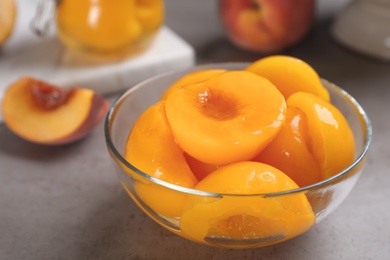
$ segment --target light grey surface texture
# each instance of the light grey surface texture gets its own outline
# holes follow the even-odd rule
[[[373,127],[373,141],[364,172],[354,190],[337,211],[311,230],[301,236],[281,244],[259,249],[237,250],[220,249],[199,245],[175,236],[152,221],[132,202],[120,185],[112,166],[105,145],[102,122],[86,139],[70,145],[51,147],[35,145],[22,140],[10,132],[4,125],[0,125],[0,260],[33,259],[293,259],[390,259],[390,173],[390,140],[388,136],[390,129],[390,65],[361,56],[342,47],[333,41],[329,33],[332,20],[338,9],[322,4],[326,13],[320,13],[312,32],[298,45],[282,53],[296,56],[309,62],[321,76],[341,86],[356,98],[370,116]],[[252,61],[258,59],[260,55],[239,50],[229,43],[225,36],[218,19],[215,1],[166,0],[167,25],[195,47],[198,63],[233,61]],[[114,101],[117,96],[110,96],[109,100]]]

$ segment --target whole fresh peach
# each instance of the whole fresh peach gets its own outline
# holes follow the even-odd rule
[[[219,0],[219,12],[223,24],[231,41],[240,48],[256,52],[269,53],[280,51],[299,42],[309,31],[312,25],[315,12],[315,0]]]

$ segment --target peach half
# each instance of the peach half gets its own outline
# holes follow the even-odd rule
[[[173,184],[188,188],[193,188],[198,182],[187,163],[182,150],[175,142],[168,124],[165,113],[165,105],[162,100],[150,107],[142,113],[133,126],[126,144],[125,159],[137,168],[148,175],[163,181]],[[141,178],[136,174],[129,174],[139,181],[134,186],[141,199],[145,203],[156,212],[171,217],[179,217],[185,201],[185,196],[174,191],[161,186],[148,183],[143,183]],[[165,204],[168,200],[170,205]]]
[[[287,109],[286,120],[278,134],[266,148],[253,160],[274,166],[286,174],[301,187],[313,184],[321,180],[321,170],[316,158],[312,153],[309,145],[311,141],[309,136],[307,120],[305,114],[297,108],[288,106]]]
[[[150,107],[138,118],[131,131],[126,145],[125,158],[137,168],[151,176],[173,184],[185,187],[193,188],[197,182],[188,165],[184,156],[184,153],[181,149],[175,142],[168,124],[165,113],[165,105],[162,100]]]
[[[279,130],[285,118],[286,106],[284,97],[269,80],[246,71],[229,71],[216,75],[203,82],[175,88],[166,99],[166,111],[167,119],[175,139],[179,146],[192,157],[207,164],[216,165],[224,165],[235,162],[252,159],[269,143]]]
[[[224,72],[227,70],[217,69],[209,69],[207,70],[201,70],[188,73],[178,80],[167,89],[163,94],[161,98],[161,100],[166,100],[169,95],[175,88],[182,87],[188,85],[202,82],[207,80],[213,76]]]
[[[191,239],[202,243],[228,239],[261,241],[258,243],[268,243],[278,242],[292,238],[306,231],[314,224],[315,216],[309,203],[304,193],[291,194],[287,196],[272,196],[266,197],[260,194],[284,191],[298,188],[297,184],[277,168],[262,163],[245,161],[225,166],[211,173],[196,185],[195,189],[224,195],[220,197],[213,197],[203,198],[195,197],[190,201],[180,221],[180,227],[184,234]],[[246,194],[240,197],[239,194]]]
[[[77,88],[70,90],[66,90],[54,85],[29,77],[23,77],[10,85],[5,91],[2,103],[2,110],[5,123],[10,130],[22,138],[31,142],[42,144],[53,145],[63,144],[73,142],[84,137],[94,129],[94,128],[104,117],[109,108],[109,102],[100,95],[89,89]]]
[[[266,78],[269,80],[279,89],[286,99],[292,94],[299,91],[311,93],[320,97],[326,101],[330,100],[329,94],[325,87],[323,87],[320,77],[317,73],[309,64],[302,60],[294,57],[283,55],[272,55],[258,60],[249,65],[246,70]]]
[[[302,92],[298,92],[291,95],[287,100],[288,107],[294,107],[300,110],[304,113],[307,120],[309,138],[309,148],[319,163],[322,174],[322,179],[326,179],[341,171],[353,162],[355,151],[355,142],[353,133],[347,121],[341,112],[335,106],[313,94]]]

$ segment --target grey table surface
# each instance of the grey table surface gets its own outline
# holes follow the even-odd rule
[[[390,140],[388,136],[390,129],[390,64],[367,58],[342,47],[335,43],[329,33],[333,17],[343,5],[336,1],[319,1],[316,23],[311,33],[298,45],[282,53],[305,59],[324,77],[343,87],[355,97],[365,109],[372,121],[374,138],[364,172],[355,188],[337,211],[305,234],[284,243],[259,249],[237,250],[222,249],[199,245],[176,236],[150,220],[129,198],[120,185],[106,150],[102,122],[86,139],[73,144],[55,147],[48,147],[31,144],[16,137],[4,125],[0,125],[0,259],[296,259],[390,259],[390,173]],[[262,55],[237,50],[226,38],[216,14],[216,1],[166,0],[167,25],[195,48],[197,63],[233,61],[253,61]],[[117,95],[107,97],[113,102]]]

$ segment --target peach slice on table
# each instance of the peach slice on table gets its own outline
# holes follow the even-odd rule
[[[150,107],[142,113],[135,123],[131,131],[126,145],[125,158],[138,169],[150,176],[166,182],[188,188],[193,188],[198,182],[187,163],[182,150],[175,142],[168,124],[165,113],[165,105],[162,100]],[[131,174],[137,181],[134,186],[141,199],[150,207],[157,212],[167,216],[174,217],[180,216],[185,198],[182,194],[156,184],[148,183],[143,183],[141,179],[135,174]]]
[[[312,94],[303,92],[298,92],[291,95],[287,100],[288,107],[295,107],[301,110],[305,115],[307,120],[309,139],[309,148],[319,163],[321,170],[323,179],[327,179],[347,167],[354,160],[355,145],[354,136],[348,123],[344,116],[335,106]]]
[[[161,98],[161,100],[166,100],[170,93],[176,88],[185,86],[191,84],[199,83],[207,80],[211,78],[212,76],[220,74],[226,71],[227,70],[219,69],[208,69],[206,70],[200,70],[188,73],[179,79],[166,90],[163,94]]]
[[[255,161],[262,162],[274,166],[286,174],[292,179],[301,187],[313,184],[321,180],[321,170],[318,161],[312,153],[309,145],[311,142],[308,132],[308,124],[305,114],[297,108],[288,106],[287,109],[286,119],[277,136],[273,140],[254,160]]]
[[[269,80],[246,71],[229,71],[216,75],[205,81],[176,88],[171,92],[166,101],[166,112],[168,121],[175,139],[179,146],[192,157],[200,161],[213,165],[224,165],[235,162],[253,159],[271,140],[278,132],[285,118],[286,103],[284,97]]]
[[[89,89],[77,88],[70,90],[66,90],[59,87],[40,80],[29,77],[23,77],[10,85],[5,91],[2,103],[2,110],[5,123],[10,130],[19,136],[31,142],[52,145],[63,144],[73,142],[82,138],[91,132],[94,128],[104,117],[109,108],[109,102],[100,95]]]
[[[326,101],[330,100],[329,94],[325,87],[323,87],[320,77],[317,73],[309,64],[302,60],[294,57],[282,55],[273,55],[258,60],[250,64],[246,69],[246,70],[266,78],[269,80],[279,89],[286,99],[292,94],[299,91],[311,93],[320,97]]]
[[[246,161],[227,165],[211,173],[196,185],[195,189],[212,193],[225,194],[220,197],[192,198],[189,203],[180,221],[180,228],[188,238],[202,243],[209,242],[223,247],[223,240],[238,241],[237,248],[240,240],[253,241],[253,246],[269,244],[286,240],[296,236],[306,231],[314,224],[315,216],[309,203],[304,193],[298,193],[280,196],[263,196],[262,194],[284,191],[298,188],[297,184],[281,171],[269,165],[257,162],[250,162]]]

